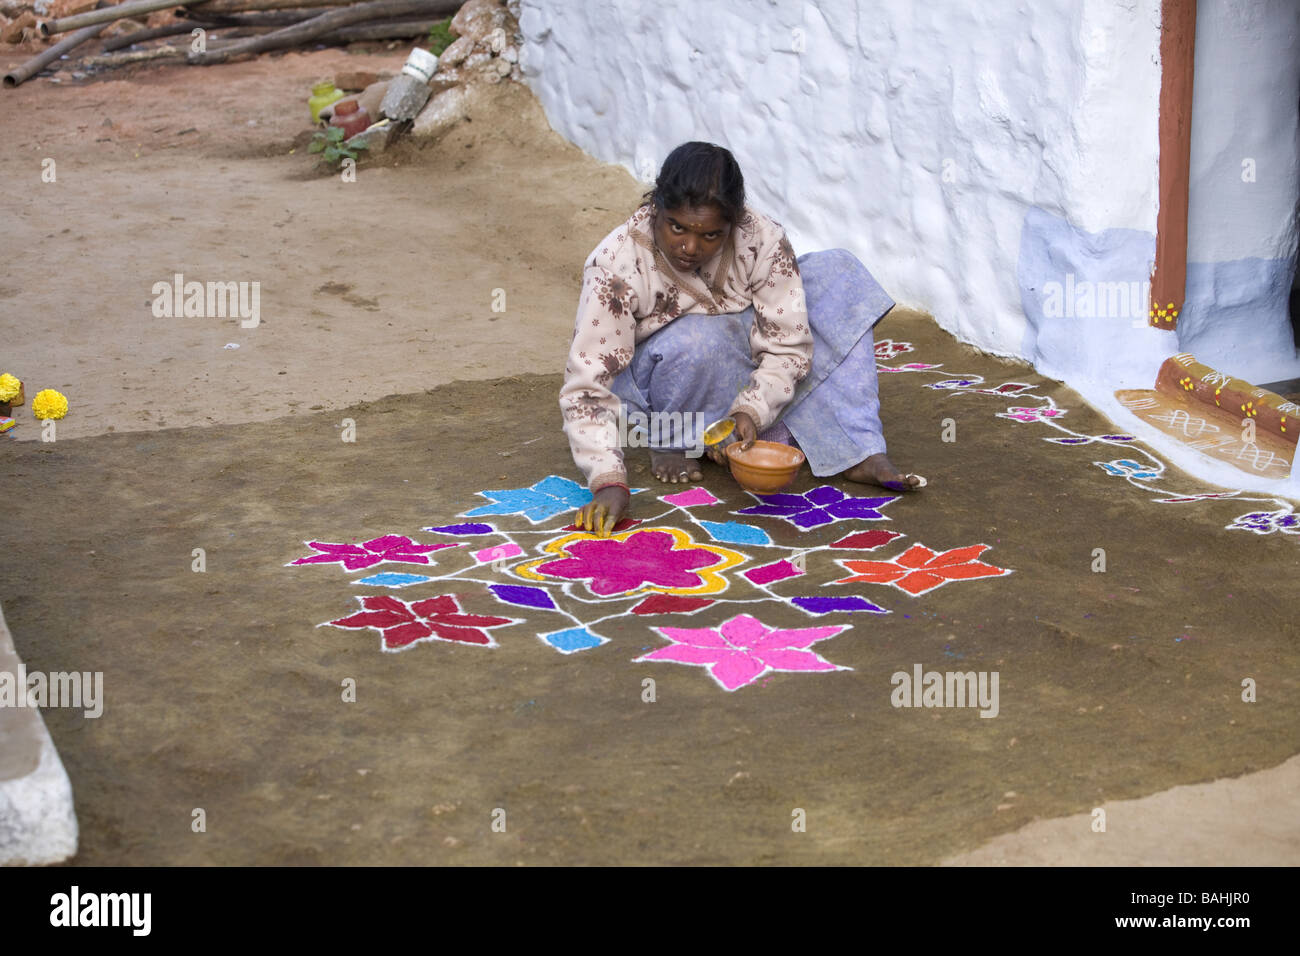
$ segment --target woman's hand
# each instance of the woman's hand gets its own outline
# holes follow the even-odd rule
[[[756,425],[747,413],[737,412],[730,417],[737,423],[730,437],[735,443],[739,443],[742,451],[751,447],[756,437]],[[725,467],[729,465],[724,449],[731,443],[724,439],[722,443],[707,447],[707,455],[715,463]]]
[[[755,423],[746,412],[737,411],[732,416],[736,423],[735,433],[736,441],[740,443],[742,451],[749,449],[757,437],[757,429]]]
[[[579,509],[574,523],[581,529],[596,534],[601,537],[608,537],[612,530],[626,514],[630,501],[630,491],[619,485],[610,485],[601,488],[594,493],[593,500]]]

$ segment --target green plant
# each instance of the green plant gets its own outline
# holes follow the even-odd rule
[[[433,23],[430,31],[428,40],[430,52],[437,56],[441,55],[445,50],[456,38],[450,31],[451,18]]]
[[[352,146],[344,144],[344,130],[338,127],[331,126],[324,130],[316,132],[307,150],[311,153],[322,153],[321,161],[327,164],[339,164],[345,157],[355,161],[357,157],[357,150],[367,148],[368,144],[364,140]]]

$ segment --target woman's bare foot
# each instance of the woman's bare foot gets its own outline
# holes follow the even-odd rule
[[[869,457],[843,472],[843,477],[852,481],[880,486],[895,491],[913,491],[923,486],[923,479],[916,475],[904,475],[896,468],[884,453],[879,453]]]
[[[702,480],[702,473],[697,459],[688,459],[683,452],[652,450],[650,452],[652,473],[659,481],[675,483]]]

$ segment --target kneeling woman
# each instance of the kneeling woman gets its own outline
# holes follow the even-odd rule
[[[652,473],[662,482],[700,480],[700,466],[683,449],[700,447],[702,423],[733,417],[737,440],[747,444],[758,438],[799,443],[815,476],[837,476],[898,490],[912,490],[920,479],[900,473],[888,459],[880,419],[872,328],[895,304],[858,260],[842,249],[806,254],[797,260],[780,224],[745,205],[742,173],[728,149],[694,141],[678,147],[667,157],[652,191],[633,215],[606,237],[588,259],[560,403],[575,462],[585,474],[594,498],[578,512],[577,525],[605,536],[627,512],[630,496],[621,447],[620,410],[694,424],[694,432],[652,449]]]

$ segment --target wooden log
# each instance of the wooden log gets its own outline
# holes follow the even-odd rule
[[[318,15],[322,12],[322,8],[242,13],[210,14],[200,7],[188,12],[186,19],[206,25],[215,26],[285,26],[294,24]]]
[[[342,28],[317,37],[314,42],[325,44],[360,42],[408,38],[427,34],[436,20],[424,19],[420,20],[371,23],[364,23]]]
[[[47,65],[81,44],[95,37],[108,26],[108,21],[84,27],[62,40],[5,75],[3,79],[4,86],[8,88],[15,87],[37,73]]]
[[[336,29],[367,21],[411,15],[434,16],[459,7],[459,0],[372,0],[372,2],[354,4],[325,13],[289,27],[203,53],[190,54],[189,62],[198,65],[208,65],[225,62],[236,56],[295,46],[315,39]]]
[[[203,2],[192,2],[182,4],[191,16],[201,12],[211,15],[260,11],[273,11],[296,8],[315,8],[352,6],[356,4],[343,3],[338,0],[203,0]],[[453,11],[461,6],[459,2],[451,5]]]
[[[188,54],[188,46],[172,46],[164,45],[145,50],[103,54],[86,58],[79,63],[80,67],[89,68],[123,66],[132,63],[162,59],[182,59]]]
[[[210,25],[193,21],[178,21],[172,24],[145,29],[111,38],[104,43],[102,52],[110,52],[139,43],[154,39],[190,33],[194,29],[211,29]]]

